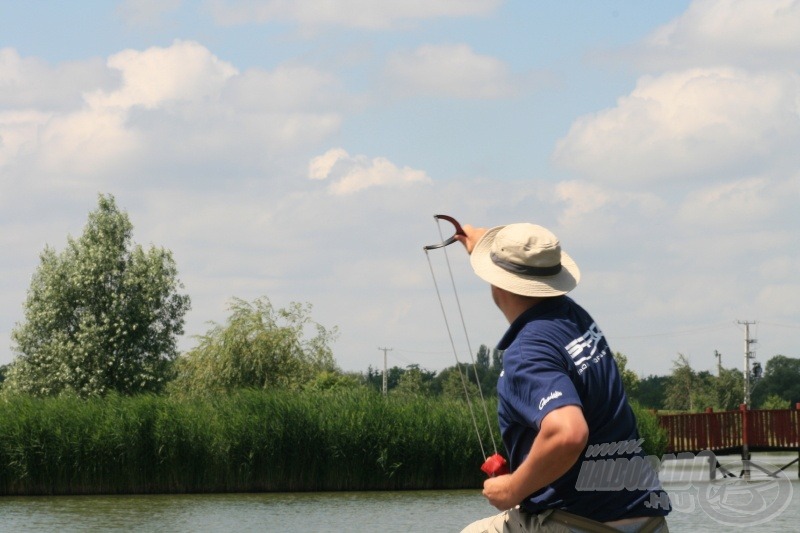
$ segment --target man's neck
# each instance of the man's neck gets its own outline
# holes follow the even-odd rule
[[[509,293],[509,298],[503,308],[501,308],[510,325],[521,315],[546,299],[542,297],[528,297],[512,294]]]

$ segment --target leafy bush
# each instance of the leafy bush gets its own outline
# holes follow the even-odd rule
[[[659,425],[657,415],[650,410],[642,407],[636,402],[631,402],[631,406],[637,419],[637,427],[639,431],[640,437],[644,439],[642,447],[646,455],[653,455],[660,458],[665,454],[668,443],[668,432]]]

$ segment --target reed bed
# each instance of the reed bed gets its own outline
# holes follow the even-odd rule
[[[187,397],[143,395],[130,397],[112,395],[97,399],[9,397],[0,401],[0,494],[77,494],[435,489],[479,487],[482,482],[480,449],[465,403],[434,398],[384,397],[367,389],[332,393],[246,390],[223,396]],[[489,441],[488,428],[483,441]]]
[[[384,396],[367,389],[335,392],[242,391],[227,395],[196,397],[142,395],[133,397],[113,395],[85,400],[67,397],[38,399],[23,396],[0,398],[0,495],[154,493],[441,489],[480,487],[483,479],[481,450],[465,402],[440,398]],[[647,453],[662,456],[664,443],[654,414],[635,408]],[[487,453],[493,453],[487,427],[481,436]],[[496,411],[496,399],[490,399],[489,413]]]

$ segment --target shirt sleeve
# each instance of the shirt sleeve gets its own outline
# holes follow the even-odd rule
[[[560,352],[559,348],[542,340],[529,339],[522,339],[518,346],[520,352],[514,366],[506,368],[505,377],[508,387],[508,400],[519,418],[518,422],[539,430],[542,421],[547,414],[556,409],[568,405],[575,405],[584,408],[568,371],[567,362]]]

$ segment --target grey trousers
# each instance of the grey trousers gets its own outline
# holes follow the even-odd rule
[[[556,533],[668,533],[668,527],[666,521],[663,517],[657,517],[629,520],[623,520],[608,524],[594,521],[577,515],[558,510],[550,510],[535,514],[525,512],[517,508],[474,522],[463,529],[461,533],[529,533],[533,532]]]

